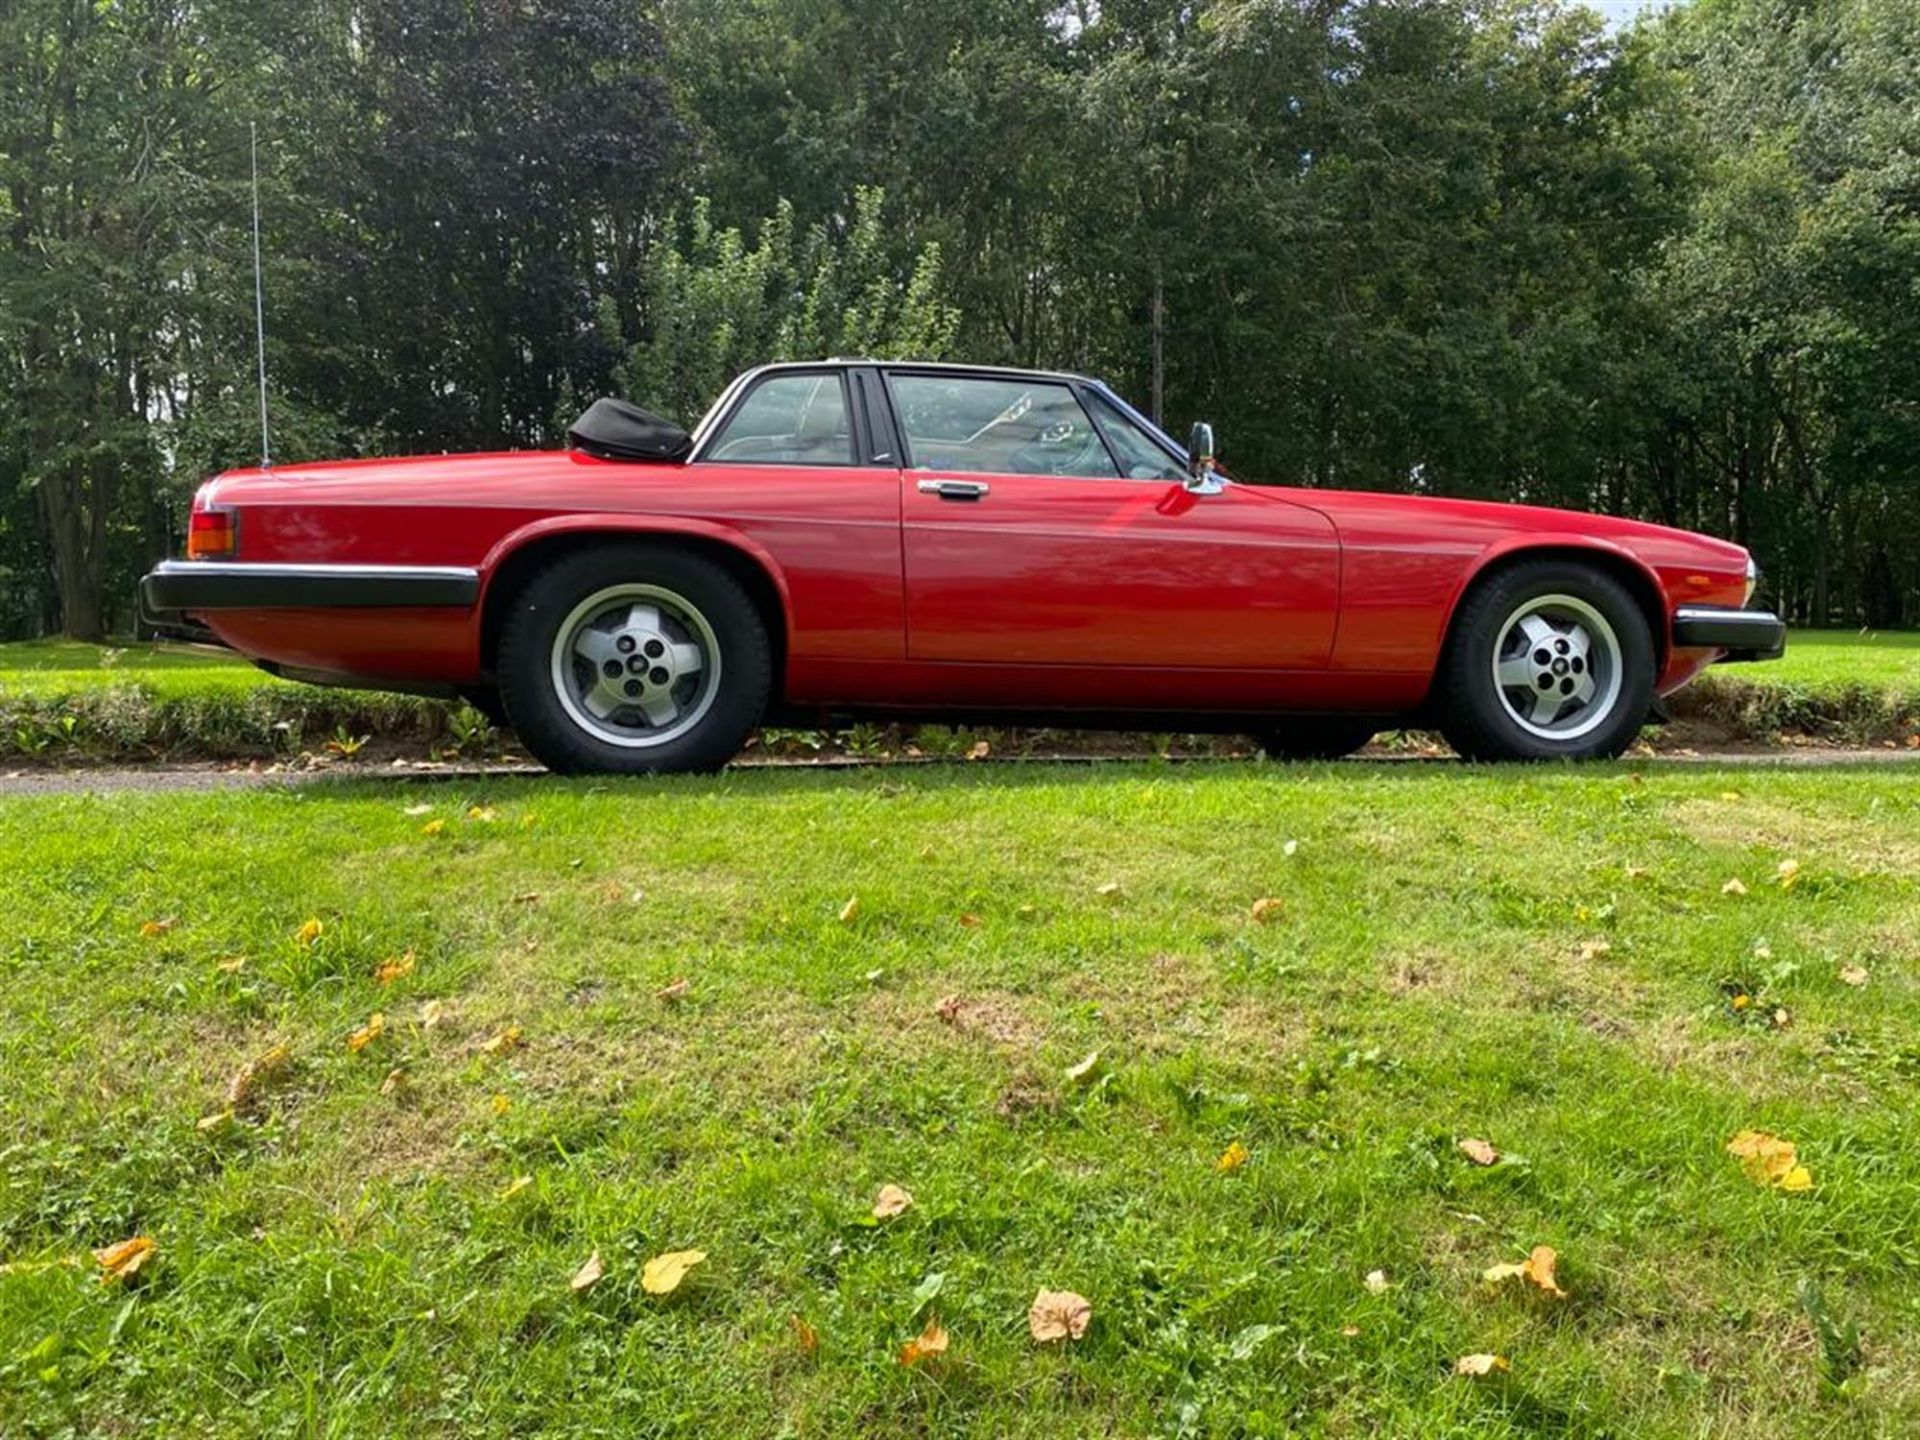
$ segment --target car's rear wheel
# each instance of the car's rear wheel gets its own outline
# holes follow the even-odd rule
[[[1269,757],[1278,760],[1331,760],[1350,755],[1365,746],[1377,732],[1376,723],[1370,719],[1338,716],[1301,716],[1281,719],[1274,728],[1254,736]]]
[[[764,626],[752,602],[734,578],[715,563],[653,542],[598,546],[564,556],[537,574],[514,600],[502,629],[497,669],[507,714],[521,741],[533,755],[556,772],[648,773],[718,769],[735,755],[759,720],[771,685],[771,655]]]
[[[1576,561],[1548,559],[1517,563],[1489,578],[1467,597],[1455,619],[1438,678],[1438,706],[1441,732],[1464,758],[1492,760],[1598,759],[1619,756],[1640,732],[1651,704],[1657,654],[1648,622],[1632,595],[1612,575]]]

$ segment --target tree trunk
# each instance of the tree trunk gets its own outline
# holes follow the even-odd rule
[[[1150,417],[1156,426],[1164,427],[1164,290],[1161,266],[1156,259],[1153,272],[1153,289],[1151,305],[1151,378],[1150,382],[1151,412]]]
[[[75,467],[61,474],[44,476],[38,484],[50,542],[61,632],[75,639],[98,642],[105,639],[104,591],[105,525],[109,491],[107,462],[97,461],[90,467]]]

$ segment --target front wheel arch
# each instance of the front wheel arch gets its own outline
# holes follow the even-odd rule
[[[1632,743],[1653,704],[1659,657],[1659,631],[1644,612],[1644,602],[1608,567],[1593,564],[1585,552],[1554,554],[1529,551],[1495,570],[1463,597],[1438,664],[1426,711],[1462,758],[1489,760],[1595,759],[1617,756]],[[1577,728],[1579,709],[1545,720],[1516,715],[1501,653],[1519,615],[1537,606],[1538,615],[1577,622],[1559,645],[1561,657],[1552,661],[1566,695],[1579,698],[1573,686],[1587,652],[1579,637],[1582,612],[1597,655],[1609,654],[1614,687],[1586,729]],[[1537,663],[1545,667],[1549,634],[1538,640]],[[1543,671],[1540,698],[1553,698]],[[1561,733],[1534,728],[1541,723]],[[1518,654],[1512,663],[1527,664]]]
[[[1515,567],[1542,560],[1561,560],[1588,566],[1623,585],[1644,617],[1654,644],[1656,676],[1665,672],[1670,650],[1668,613],[1663,592],[1654,575],[1637,561],[1611,548],[1567,543],[1549,543],[1508,548],[1485,557],[1462,585],[1450,606],[1434,673],[1434,684],[1446,670],[1448,655],[1458,635],[1458,619],[1472,596]],[[1430,691],[1429,705],[1440,698]]]

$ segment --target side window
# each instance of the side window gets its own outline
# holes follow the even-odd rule
[[[1172,456],[1135,422],[1097,393],[1089,393],[1089,406],[1097,425],[1120,463],[1127,478],[1153,480],[1180,480],[1185,478],[1185,472]]]
[[[702,458],[733,463],[836,466],[855,464],[853,439],[842,379],[838,372],[792,372],[773,374],[755,384]]]
[[[1068,386],[1040,381],[960,376],[894,374],[889,380],[894,405],[915,469],[951,473],[977,472],[1111,478],[1119,473],[1098,433]]]

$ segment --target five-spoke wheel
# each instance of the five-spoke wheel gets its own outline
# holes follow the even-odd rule
[[[583,598],[558,626],[551,652],[553,685],[564,709],[579,726],[608,744],[639,749],[666,744],[700,723],[717,693],[723,673],[718,641],[706,616],[688,599],[654,584],[628,583],[609,587]]]
[[[501,693],[518,735],[536,757],[556,771],[651,772],[718,768],[734,755],[758,721],[769,691],[771,664],[766,629],[750,598],[726,569],[699,555],[650,542],[607,544],[566,554],[538,574],[515,597],[502,631],[498,667]]]
[[[1618,756],[1639,732],[1651,704],[1656,654],[1651,629],[1636,600],[1617,579],[1600,569],[1570,559],[1520,561],[1493,573],[1467,596],[1454,620],[1436,682],[1435,702],[1443,734],[1464,757],[1478,759],[1587,759]]]
[[[1506,620],[1494,653],[1494,682],[1510,717],[1526,732],[1549,740],[1572,740],[1603,724],[1617,700],[1622,681],[1621,641],[1603,614],[1590,603],[1572,595],[1552,594],[1524,600]]]

